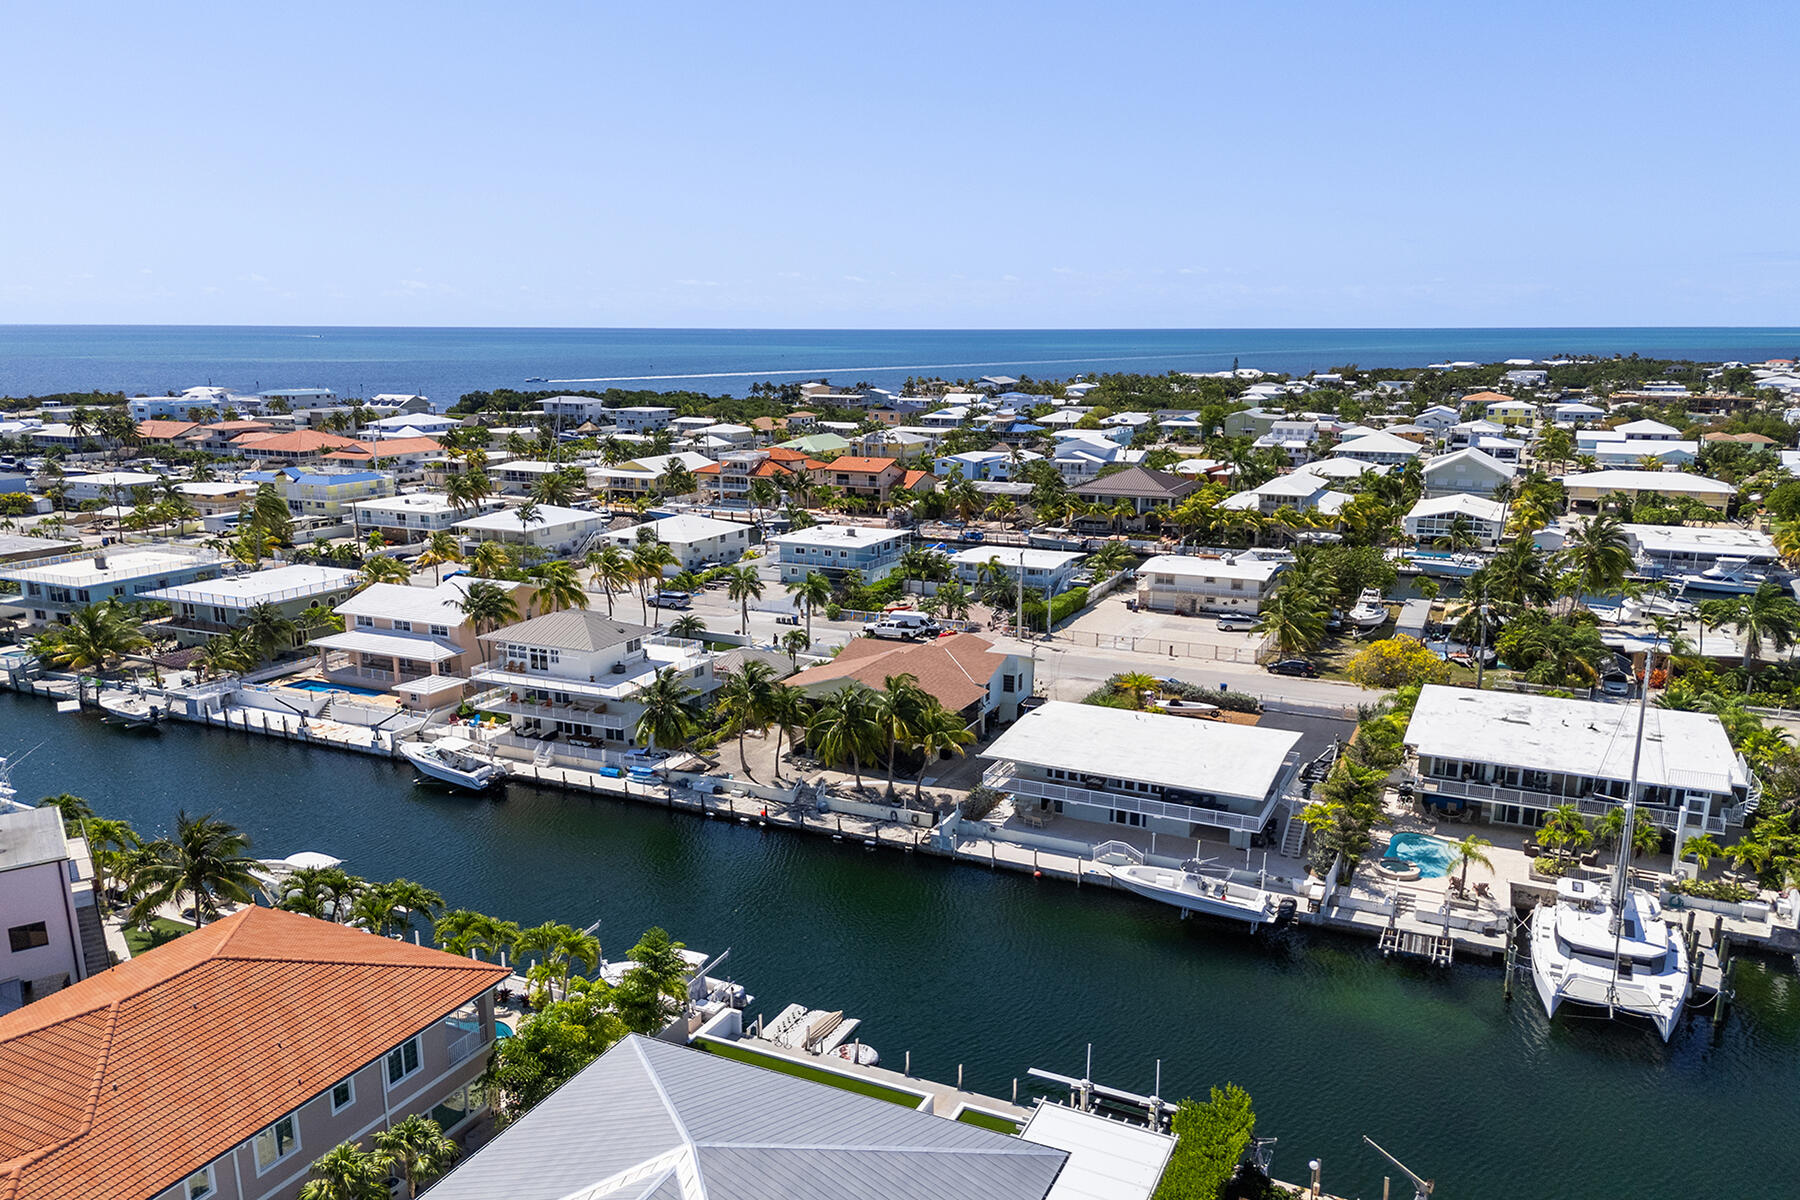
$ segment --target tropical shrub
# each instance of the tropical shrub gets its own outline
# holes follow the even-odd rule
[[[1367,689],[1388,689],[1411,684],[1446,683],[1450,675],[1448,664],[1420,641],[1408,636],[1399,636],[1374,642],[1350,660],[1345,669],[1352,681]]]
[[[1177,1139],[1152,1200],[1218,1200],[1252,1141],[1256,1121],[1250,1096],[1239,1086],[1228,1083],[1224,1089],[1214,1088],[1205,1104],[1189,1099],[1181,1101],[1170,1125]]]

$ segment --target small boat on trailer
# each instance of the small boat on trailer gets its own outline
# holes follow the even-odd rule
[[[157,727],[167,714],[166,705],[139,694],[131,693],[100,693],[98,703],[104,714],[102,722],[131,729],[148,729]]]
[[[429,741],[400,742],[397,748],[421,775],[463,790],[484,791],[503,781],[508,773],[505,766],[482,750],[477,744],[466,739],[452,736]]]

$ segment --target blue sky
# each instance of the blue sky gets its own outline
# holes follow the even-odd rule
[[[1791,324],[1800,294],[1791,68],[1797,40],[1780,6],[1640,4],[1075,4],[1024,4],[12,5],[0,44],[0,129],[7,179],[0,201],[0,322],[879,327],[1137,327]]]

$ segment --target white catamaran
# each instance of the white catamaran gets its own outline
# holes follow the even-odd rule
[[[1535,986],[1548,1014],[1553,1017],[1564,1003],[1604,1010],[1610,1016],[1626,1014],[1649,1018],[1665,1042],[1670,1039],[1691,989],[1688,948],[1679,931],[1662,919],[1658,901],[1646,890],[1629,886],[1629,868],[1649,686],[1640,695],[1637,729],[1617,863],[1610,881],[1560,878],[1555,904],[1541,905],[1532,913],[1529,932],[1531,968]]]

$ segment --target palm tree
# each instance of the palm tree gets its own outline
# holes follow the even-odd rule
[[[792,730],[805,728],[809,714],[809,708],[804,696],[798,689],[786,686],[776,686],[771,691],[766,715],[776,729],[774,760],[775,779],[781,779],[781,744],[784,734],[792,739]]]
[[[764,591],[764,586],[754,566],[743,566],[731,569],[727,577],[726,593],[729,599],[740,602],[741,610],[740,636],[747,636],[748,604],[751,599],[760,599]]]
[[[386,1182],[388,1167],[384,1157],[364,1152],[353,1141],[340,1144],[315,1161],[311,1167],[312,1177],[299,1189],[299,1200],[386,1200],[388,1193]]]
[[[828,604],[831,599],[833,589],[829,578],[820,571],[809,571],[806,575],[785,585],[785,590],[795,597],[796,601],[805,606],[806,630],[810,643],[812,618],[815,609]]]
[[[462,600],[455,602],[455,607],[471,625],[478,638],[482,634],[518,620],[518,613],[515,601],[509,592],[488,581],[478,580],[469,584]],[[487,651],[483,652],[483,662],[487,657]]]
[[[1457,513],[1447,527],[1445,535],[1437,539],[1438,545],[1453,552],[1469,549],[1477,545],[1478,541],[1472,521],[1466,513]]]
[[[78,671],[98,670],[103,674],[117,660],[148,645],[149,641],[125,607],[114,600],[105,600],[73,611],[69,623],[42,635],[33,646],[37,654],[58,665]]]
[[[258,661],[258,651],[240,629],[210,638],[202,649],[202,659],[209,671],[219,674],[240,674],[253,669]]]
[[[874,749],[878,730],[875,717],[873,693],[863,684],[853,681],[827,696],[814,712],[807,729],[808,744],[829,767],[846,760],[851,763],[858,791],[862,789],[860,770],[862,758]]]
[[[961,716],[933,700],[914,726],[914,745],[921,753],[921,763],[915,781],[914,807],[923,807],[922,790],[924,774],[928,766],[947,751],[959,755],[964,753],[962,747],[975,740],[975,732],[966,726]]]
[[[252,891],[257,885],[258,860],[243,854],[250,842],[240,831],[208,814],[190,819],[184,810],[178,814],[176,834],[172,839],[160,839],[150,845],[151,861],[139,870],[137,881],[145,890],[131,910],[130,924],[145,926],[158,909],[185,896],[191,897],[196,928],[217,915],[222,900],[243,905],[252,902]]]
[[[94,891],[104,904],[108,889],[108,877],[120,877],[120,867],[130,853],[142,847],[143,841],[127,821],[97,817],[89,817],[81,822],[81,835],[86,839],[95,869]]]
[[[1604,595],[1615,591],[1623,584],[1633,567],[1633,560],[1622,522],[1617,515],[1604,513],[1576,525],[1569,535],[1561,552],[1562,561],[1573,572],[1583,595]]]
[[[392,557],[384,554],[374,554],[365,559],[361,568],[361,580],[367,584],[383,583],[398,584],[406,584],[410,581],[411,571],[407,565]]]
[[[592,573],[593,582],[598,582],[603,589],[607,601],[609,618],[613,614],[614,592],[628,590],[634,577],[631,557],[621,547],[613,543],[589,552],[585,563]]]
[[[662,542],[643,542],[638,545],[631,556],[635,579],[639,593],[643,624],[648,625],[647,599],[649,586],[653,581],[659,585],[665,576],[667,568],[679,566],[679,561],[670,547]]]
[[[545,614],[565,609],[587,610],[589,597],[581,585],[577,569],[573,563],[563,560],[551,560],[528,569],[527,574],[536,585],[535,602]]]
[[[1451,847],[1451,863],[1460,866],[1460,873],[1456,888],[1459,893],[1465,893],[1467,889],[1467,875],[1471,865],[1479,865],[1492,872],[1493,866],[1491,859],[1486,855],[1483,849],[1492,845],[1491,841],[1476,834],[1465,837]]]
[[[1256,629],[1271,636],[1283,654],[1303,653],[1316,647],[1323,640],[1326,630],[1327,604],[1315,593],[1291,579],[1274,590],[1263,604]]]
[[[799,653],[803,652],[810,648],[811,642],[810,636],[803,630],[796,629],[788,632],[781,639],[782,648],[788,653],[793,670],[798,670],[797,658]]]
[[[295,869],[279,880],[279,896],[271,895],[277,908],[321,919],[335,919],[336,904],[334,891],[329,875],[335,868],[310,866]]]
[[[558,506],[568,505],[574,498],[578,485],[573,473],[560,469],[540,476],[533,481],[530,490],[531,501],[545,505]]]
[[[1684,843],[1681,857],[1694,859],[1698,871],[1703,872],[1712,860],[1723,855],[1720,846],[1711,834],[1703,833],[1690,838]]]
[[[509,577],[513,570],[516,561],[512,550],[504,544],[496,541],[482,541],[470,553],[467,560],[470,573],[478,578],[493,579]]]
[[[1761,658],[1765,642],[1778,653],[1788,651],[1800,634],[1800,603],[1791,597],[1781,585],[1771,581],[1765,581],[1751,594],[1701,601],[1698,611],[1706,625],[1715,629],[1725,625],[1734,626],[1743,642],[1742,668],[1745,674],[1745,690],[1749,692],[1754,663]]]
[[[1133,708],[1140,710],[1146,709],[1149,698],[1159,694],[1160,686],[1157,680],[1149,674],[1141,672],[1128,672],[1115,677],[1113,685],[1117,691],[1127,694],[1131,698]]]
[[[745,735],[751,728],[762,729],[767,725],[771,694],[776,684],[773,670],[765,663],[755,659],[747,659],[738,672],[722,672],[718,704],[720,710],[728,719],[727,728],[736,734],[740,755],[740,763],[747,777],[757,782],[747,760]]]
[[[659,746],[667,750],[679,749],[691,734],[695,720],[691,704],[692,698],[698,695],[698,690],[688,685],[680,671],[671,667],[660,670],[635,698],[643,709],[634,730],[634,737],[652,751]]]
[[[460,1155],[460,1148],[444,1134],[439,1123],[422,1114],[415,1114],[374,1135],[376,1153],[387,1161],[388,1167],[406,1181],[408,1198],[416,1198],[422,1185],[428,1185],[452,1165]]]
[[[423,567],[428,566],[434,568],[434,584],[442,584],[441,566],[446,563],[463,563],[465,558],[457,538],[448,529],[432,532],[427,541],[425,550],[415,559],[415,565]]]
[[[696,640],[700,639],[706,630],[706,624],[698,614],[688,612],[675,619],[669,626],[669,632],[673,637]]]
[[[887,743],[887,765],[888,783],[886,798],[891,804],[896,786],[896,763],[898,750],[902,744],[911,744],[916,737],[918,724],[934,698],[920,687],[916,676],[908,673],[884,677],[884,689],[876,695],[872,713],[881,739]]]
[[[936,602],[936,608],[946,616],[956,620],[968,620],[973,600],[965,586],[958,580],[950,580],[940,584],[935,594],[931,599]]]
[[[563,999],[567,999],[569,980],[575,965],[580,964],[591,970],[598,966],[602,949],[598,938],[564,923],[548,922],[521,931],[516,942],[516,949],[521,957],[534,952],[543,953],[545,966],[553,972],[560,985],[557,991]]]
[[[263,602],[255,605],[248,611],[242,631],[246,639],[255,646],[260,660],[273,660],[283,652],[293,648],[297,629],[295,622],[289,619],[272,603]]]

